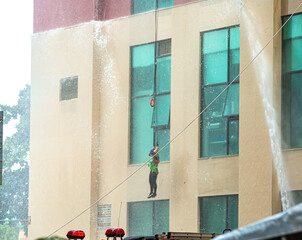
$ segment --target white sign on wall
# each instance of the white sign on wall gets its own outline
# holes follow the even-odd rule
[[[105,230],[111,227],[111,204],[101,204],[103,205],[98,205],[97,210],[97,230]]]

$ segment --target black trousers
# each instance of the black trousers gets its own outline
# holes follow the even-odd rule
[[[150,189],[150,193],[155,193],[156,195],[157,188],[157,184],[156,182],[157,178],[157,174],[153,172],[150,171],[149,178]]]

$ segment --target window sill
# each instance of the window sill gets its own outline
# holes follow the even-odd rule
[[[198,158],[198,160],[204,160],[217,159],[221,159],[230,158],[237,157],[240,155],[238,154],[236,155],[228,155],[220,156],[208,157]]]
[[[282,152],[287,152],[298,151],[302,151],[302,148],[291,148],[289,149],[282,149]]]
[[[139,164],[128,164],[128,167],[138,167],[144,165],[144,164],[145,163],[141,163]],[[169,161],[163,161],[165,162],[160,162],[159,165],[165,164],[169,164],[171,162]],[[145,164],[146,166],[147,164],[148,163]]]

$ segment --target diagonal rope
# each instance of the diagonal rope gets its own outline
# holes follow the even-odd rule
[[[169,145],[179,136],[190,126],[217,100],[231,85],[242,73],[246,71],[246,70],[255,60],[271,42],[275,37],[283,28],[292,17],[302,5],[302,1],[299,5],[290,16],[279,29],[266,44],[256,55],[244,68],[223,90],[198,114],[192,121],[166,144],[156,153],[158,154]],[[48,235],[48,237],[52,236],[54,234],[70,223],[72,222],[83,214],[98,203],[100,201],[110,194],[124,183],[144,167],[152,158],[150,158],[131,174],[128,176],[107,193],[98,199],[92,204],[77,215],[69,221]]]

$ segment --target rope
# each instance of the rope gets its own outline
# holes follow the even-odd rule
[[[280,28],[267,43],[258,53],[231,82],[206,106],[189,124],[175,136],[165,145],[156,153],[158,154],[169,145],[188,128],[194,122],[221,96],[231,85],[254,61],[263,51],[270,43],[275,37],[282,29],[292,17],[300,7],[302,5],[302,1],[291,15]],[[102,196],[98,199],[92,204],[77,215],[69,221],[57,229],[55,231],[48,235],[48,237],[52,236],[54,234],[73,221],[87,211],[94,206],[100,201],[110,194],[129,179],[139,171],[152,159],[152,157],[147,160],[147,161],[131,174],[123,180],[112,189],[104,195]]]
[[[154,129],[154,137],[153,144],[155,147],[158,143],[158,137],[157,118],[157,103],[156,99],[157,89],[156,83],[157,77],[157,48],[158,42],[157,44],[158,32],[158,21],[157,15],[158,1],[156,1],[155,11],[154,16],[154,45],[155,43],[154,50],[154,98],[155,102],[154,111],[155,124]]]

